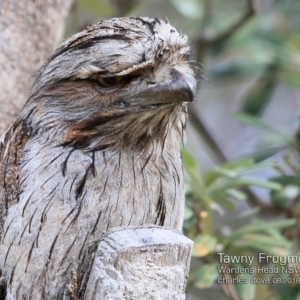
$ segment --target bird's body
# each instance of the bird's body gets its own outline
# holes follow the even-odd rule
[[[103,21],[74,36],[62,45],[42,68],[33,87],[31,95],[19,117],[2,138],[0,145],[0,266],[7,285],[7,299],[62,299],[73,269],[79,274],[80,282],[91,259],[91,250],[105,230],[118,226],[153,224],[181,229],[184,205],[183,179],[180,149],[184,133],[186,110],[185,101],[190,101],[195,88],[193,72],[189,65],[187,40],[165,21],[147,18],[125,18]]]

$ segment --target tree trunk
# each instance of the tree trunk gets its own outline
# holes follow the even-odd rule
[[[161,299],[168,300],[185,300],[185,291],[188,275],[193,242],[177,231],[171,229],[155,226],[131,227],[131,228],[122,227],[112,229],[101,239],[95,256],[84,299],[87,300],[117,300],[121,299],[130,300],[157,300]]]
[[[34,79],[34,75],[58,45],[61,40],[63,32],[65,20],[69,10],[72,0],[0,0],[0,108],[0,135],[6,130],[19,113],[28,97],[30,88]]]

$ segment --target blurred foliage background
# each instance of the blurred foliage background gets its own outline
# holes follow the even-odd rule
[[[217,269],[222,265],[218,253],[222,252],[232,256],[252,255],[256,257],[259,252],[277,256],[292,255],[300,256],[299,232],[300,228],[300,140],[299,121],[300,83],[300,0],[153,0],[78,0],[74,2],[67,26],[66,37],[101,19],[123,16],[145,16],[166,18],[179,30],[189,35],[193,60],[197,62],[199,86],[195,102],[189,109],[188,142],[183,151],[186,179],[186,207],[184,228],[185,234],[194,240],[195,244],[187,293],[187,300],[202,299],[255,299],[260,300],[273,299],[300,300],[300,285],[292,282],[300,276],[296,269],[289,274],[281,273],[237,274],[220,274]],[[274,277],[287,278],[292,283],[282,284],[252,284],[251,278],[270,278]],[[232,278],[247,278],[247,284],[218,284],[217,278],[225,277],[229,283]],[[256,258],[251,266],[235,263],[223,265],[229,267],[258,267],[258,262]],[[271,268],[277,266],[266,262],[263,266]]]

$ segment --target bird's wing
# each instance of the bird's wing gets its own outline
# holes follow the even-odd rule
[[[24,120],[16,120],[11,126],[3,135],[0,140],[0,242],[2,234],[3,227],[8,210],[10,206],[18,202],[19,186],[19,162],[23,152],[24,147],[27,142],[29,138],[31,133],[31,129]]]

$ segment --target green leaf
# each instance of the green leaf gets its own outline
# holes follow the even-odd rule
[[[279,207],[291,207],[296,199],[300,194],[300,186],[298,185],[287,185],[284,187],[279,191],[272,191],[271,194],[272,203]]]
[[[258,115],[262,112],[269,102],[276,83],[275,79],[272,77],[263,77],[265,78],[261,78],[255,82],[249,91],[247,96],[246,97],[242,110],[247,113],[251,115]]]
[[[185,221],[193,217],[194,215],[194,214],[192,210],[192,209],[186,206],[185,205],[184,216],[184,221]]]
[[[191,254],[195,257],[203,257],[209,254],[214,250],[217,243],[217,239],[214,237],[210,235],[198,235],[194,240],[195,245],[194,243],[193,254]]]
[[[251,233],[258,232],[265,232],[270,228],[277,229],[281,229],[292,226],[296,223],[296,220],[292,219],[284,219],[286,220],[282,220],[268,223],[259,221],[255,221],[248,225],[243,227],[242,228],[235,231],[228,239],[228,241],[232,241],[239,238],[244,235]]]
[[[283,146],[274,147],[276,146],[272,147],[271,147],[260,149],[259,149],[255,151],[248,155],[252,157],[250,158],[253,158],[255,163],[258,163],[267,159],[278,153],[279,151],[283,150]]]
[[[216,211],[221,215],[223,215],[225,212],[222,206],[220,206],[222,205],[216,202],[211,202],[209,205],[211,209]]]
[[[227,210],[230,211],[234,211],[236,209],[236,205],[232,202],[232,200],[227,199],[223,199],[219,201],[221,202],[220,203],[222,206],[223,207]]]
[[[228,190],[225,192],[226,196],[231,197],[229,198],[235,199],[241,201],[245,201],[247,198],[246,194],[242,192],[237,190],[231,189],[232,190]],[[221,200],[221,204],[223,201],[224,200]]]
[[[285,300],[300,300],[299,286],[297,285],[294,286],[289,284],[279,284],[277,288],[278,294],[278,298],[276,299]]]
[[[287,176],[283,175],[283,176],[274,177],[270,179],[271,181],[279,183],[283,186],[282,187],[281,189],[277,191],[271,191],[271,199],[273,203],[277,206],[282,207],[289,207],[293,204],[295,199],[299,196],[300,192],[300,178],[296,176]]]
[[[267,168],[273,167],[276,164],[272,161],[260,162],[254,162],[256,161],[252,158],[253,163],[251,165],[238,167],[236,170],[237,172],[242,173],[251,171],[256,170]]]
[[[227,224],[231,224],[237,221],[246,219],[247,218],[252,217],[258,214],[259,212],[259,208],[257,207],[255,208],[246,210],[238,214],[237,217],[231,220],[230,219],[228,223],[227,221]]]
[[[195,161],[190,153],[184,150],[181,151],[184,167],[186,172],[185,173],[186,179],[189,185],[191,192],[191,198],[197,199],[201,199],[202,203],[204,203],[207,209],[207,205],[205,197],[205,188],[201,179],[199,170]]]
[[[241,122],[241,123],[255,127],[261,129],[268,131],[273,133],[280,134],[276,129],[266,123],[262,121],[258,118],[246,113],[235,113],[234,116],[234,118]]]
[[[288,154],[284,154],[286,155],[283,155],[283,159],[285,163],[289,166],[292,171],[297,174],[299,172],[299,168],[297,163],[296,165],[295,162],[294,163],[292,156]],[[297,183],[300,184],[300,178],[298,177]]]
[[[206,264],[202,266],[201,265],[200,269],[195,272],[195,282],[194,284],[197,288],[202,289],[211,287],[219,276],[219,274],[217,270],[217,264]]]
[[[254,159],[252,158],[244,158],[242,159],[236,160],[228,162],[225,163],[220,166],[215,167],[209,170],[205,173],[203,181],[205,186],[208,187],[215,183],[218,179],[223,178],[227,178],[231,179],[238,178],[241,174],[241,173],[264,168],[272,167],[274,166],[274,162],[270,162],[254,163]]]
[[[281,185],[278,183],[271,181],[266,181],[254,178],[240,178],[242,179],[233,180],[225,184],[220,188],[218,192],[222,192],[229,189],[237,188],[247,186],[256,186],[272,190],[279,190],[281,189]]]
[[[265,232],[275,240],[278,241],[284,241],[282,240],[286,241],[286,238],[283,236],[279,230],[272,228],[267,228]],[[289,243],[288,240],[287,243]]]
[[[300,177],[296,176],[286,175],[282,175],[284,176],[279,176],[270,178],[269,180],[280,184],[284,187],[285,186],[295,185],[296,186],[300,186]]]
[[[249,233],[251,234],[246,234],[241,238],[237,240],[237,244],[236,242],[235,245],[239,244],[239,246],[242,246],[253,245],[252,248],[258,247],[256,246],[268,248],[269,247],[289,247],[291,244],[282,236],[281,235],[281,239],[274,239],[274,237],[264,233],[263,234],[253,233]]]
[[[231,244],[232,248],[239,249],[240,249],[240,252],[245,252],[250,250],[248,249],[255,249],[256,251],[268,253],[270,255],[280,255],[284,256],[288,254],[289,253],[288,248],[290,245],[291,244],[286,244],[286,246],[276,246],[272,247],[258,244],[254,244],[251,242],[244,241],[240,242],[241,241],[236,241]]]
[[[253,284],[252,285],[251,280],[253,276],[254,275],[246,273],[244,274],[239,274],[239,277],[245,279],[245,281],[246,283],[235,284],[236,289],[239,296],[242,300],[250,300],[254,299],[255,295],[255,284]]]
[[[187,151],[185,150],[181,150],[181,153],[184,166],[189,174],[191,174],[191,176],[195,178],[199,178],[200,181],[200,173],[198,169],[197,165],[194,159],[191,154]]]
[[[205,174],[203,179],[205,186],[209,186],[213,183],[218,179],[222,177],[225,177],[234,178],[238,176],[238,173],[234,171],[228,170],[227,170],[224,168],[219,167],[215,167],[215,168],[208,170]]]
[[[253,165],[253,161],[254,162],[252,158],[243,158],[241,159],[235,160],[224,163],[222,166],[224,168],[232,170],[240,170],[240,168],[244,168]]]
[[[242,59],[236,58],[238,59],[233,59],[219,62],[215,64],[211,67],[209,71],[212,77],[216,80],[228,79],[230,76],[233,80],[239,76],[239,78],[244,75],[249,75],[249,73],[256,73],[260,71],[261,71],[262,66],[257,64],[255,66],[252,61],[250,62],[243,59]]]

